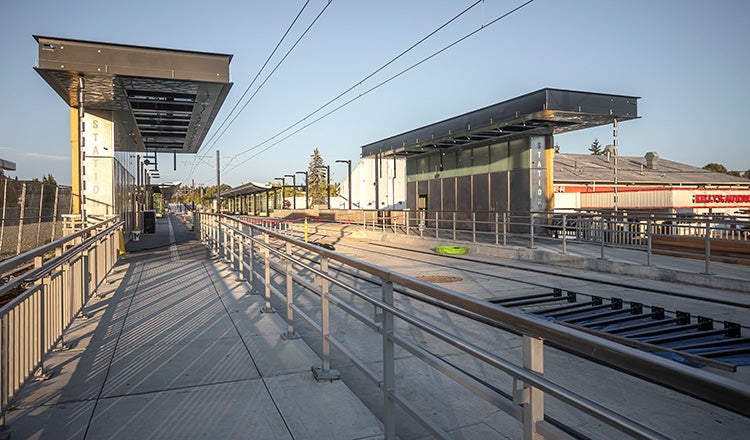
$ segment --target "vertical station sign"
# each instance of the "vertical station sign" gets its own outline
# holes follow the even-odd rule
[[[542,136],[531,136],[530,141],[530,210],[536,212],[547,210],[547,155],[545,150],[546,146],[546,137]]]
[[[85,196],[87,215],[101,216],[115,214],[113,190],[114,156],[113,129],[113,121],[87,111],[84,118],[85,128],[82,134],[84,145],[82,149],[84,153],[84,173],[81,179],[85,182],[83,192]]]

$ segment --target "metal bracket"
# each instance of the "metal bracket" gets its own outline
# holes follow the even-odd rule
[[[530,399],[530,389],[525,386],[523,382],[521,382],[521,388],[518,388],[518,381],[515,377],[513,380],[513,403],[520,405],[529,403]]]
[[[380,307],[375,305],[374,310],[374,318],[373,318],[375,323],[380,323],[384,322],[384,316],[385,318],[384,310]]]
[[[339,380],[341,376],[339,371],[335,369],[324,370],[320,367],[312,366],[311,369],[314,379],[319,382],[328,381],[332,382],[335,380]]]
[[[73,347],[70,343],[63,340],[53,349],[53,351],[62,352],[69,350]]]
[[[47,368],[41,367],[34,372],[33,379],[33,381],[45,381],[51,379],[53,375],[52,371]]]
[[[281,334],[281,338],[284,340],[292,340],[301,338],[301,336],[296,332],[285,332]]]
[[[276,310],[272,307],[262,307],[259,311],[263,314],[273,314],[277,313]]]
[[[89,315],[88,315],[84,312],[81,310],[75,315],[75,319],[80,320],[87,320],[89,319]]]
[[[245,294],[247,296],[257,295],[261,294],[255,289],[253,288],[248,290],[247,290]]]

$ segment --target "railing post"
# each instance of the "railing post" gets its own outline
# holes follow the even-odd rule
[[[454,242],[456,239],[457,228],[456,221],[456,213],[454,210],[452,213],[452,222],[453,238]]]
[[[524,440],[540,440],[544,438],[536,431],[536,424],[544,419],[544,394],[541,390],[525,384],[522,390]],[[523,337],[523,358],[524,368],[535,372],[541,375],[544,371],[543,354],[543,340],[525,335]]]
[[[507,212],[503,212],[503,246],[507,245],[508,241],[508,214]]]
[[[496,211],[494,214],[495,219],[494,224],[495,222],[495,244],[498,245],[499,243],[499,215]]]
[[[438,239],[439,237],[439,213],[437,210],[435,213],[435,238]]]
[[[263,233],[264,241],[265,245],[263,249],[264,267],[264,294],[265,304],[263,308],[261,308],[261,313],[275,313],[276,311],[272,307],[270,302],[271,292],[271,278],[270,255],[269,242],[270,244],[270,238],[268,233]]]
[[[329,301],[328,295],[329,293],[329,280],[322,275],[320,278],[321,316],[322,350],[322,368],[314,366],[311,368],[314,378],[318,381],[331,381],[340,379],[340,373],[336,370],[330,368],[330,344],[329,340],[330,332],[330,324]],[[320,271],[326,276],[328,272],[328,257],[320,255]]]
[[[476,243],[476,212],[472,211],[471,215],[472,221],[472,242],[475,243]]]
[[[235,254],[235,238],[236,232],[232,229],[228,229],[229,237],[229,250],[228,254],[230,267],[235,266],[236,259]]]
[[[236,262],[237,277],[236,281],[244,281],[244,271],[245,267],[244,258],[244,234],[240,233],[237,241],[238,249],[238,256]]]
[[[530,212],[530,232],[529,230],[530,238],[530,248],[534,250],[534,214]]]
[[[382,333],[383,343],[383,385],[384,407],[384,431],[385,439],[396,439],[396,423],[395,400],[392,398],[395,391],[395,356],[394,343],[392,339],[395,329],[393,315],[387,310],[383,309]],[[382,301],[389,306],[393,306],[393,282],[381,280]]]
[[[567,254],[567,218],[566,214],[562,214],[562,224],[563,254]]]
[[[711,249],[711,219],[710,217],[706,219],[705,236],[705,273],[710,275]]]
[[[409,211],[405,211],[405,216],[404,216],[406,235],[409,236],[410,234],[410,230],[409,232],[410,226],[409,215]]]
[[[652,225],[652,219],[648,217],[647,222],[647,232],[646,230],[647,236],[647,265],[651,267],[652,249],[652,232],[653,234]]]
[[[600,217],[599,225],[600,225],[599,229],[600,235],[600,250],[601,254],[600,258],[605,260],[605,245],[604,240],[605,242],[604,233],[604,217],[602,214]]]
[[[297,339],[301,336],[294,331],[294,324],[293,320],[294,316],[293,311],[293,284],[292,263],[291,259],[292,255],[292,242],[286,242],[286,250],[287,258],[285,262],[285,272],[286,278],[285,282],[286,286],[286,309],[287,331],[280,336],[286,340]]]

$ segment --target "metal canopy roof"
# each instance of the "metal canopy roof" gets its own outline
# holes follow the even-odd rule
[[[280,189],[280,187],[274,187],[261,184],[257,183],[249,182],[222,192],[222,198],[254,194],[258,193],[267,192],[276,188]]]
[[[468,147],[488,145],[515,138],[532,135],[550,135],[612,123],[614,119],[621,121],[637,118],[637,97],[546,88],[525,95],[372,143],[361,147],[363,157],[379,154],[406,156],[425,154],[439,148]]]
[[[79,107],[78,78],[84,78],[84,107],[86,111],[105,110],[113,112],[116,130],[122,130],[124,137],[115,136],[115,149],[121,151],[135,151],[193,153],[197,152],[232,85],[229,81],[229,65],[232,55],[133,46],[34,36],[38,43],[39,64],[35,69],[71,107]]]

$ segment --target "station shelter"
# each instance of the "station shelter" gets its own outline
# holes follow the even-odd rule
[[[553,163],[554,159],[554,135],[592,127],[616,123],[637,118],[637,102],[639,97],[546,88],[362,146],[360,155],[364,158],[373,158],[380,167],[389,167],[388,162],[405,158],[406,208],[411,211],[454,212],[465,215],[471,212],[486,216],[477,221],[490,221],[495,212],[536,212],[554,209]],[[376,173],[375,188],[387,186],[387,182],[378,183],[380,173]]]
[[[177,164],[177,154],[194,154],[198,151],[230,89],[229,72],[230,55],[34,36],[38,44],[38,66],[34,69],[70,107],[73,214],[78,214],[83,222],[110,215],[119,215],[125,222],[125,231],[141,230],[142,226],[142,212],[150,208],[152,179],[159,177],[159,165]]]

